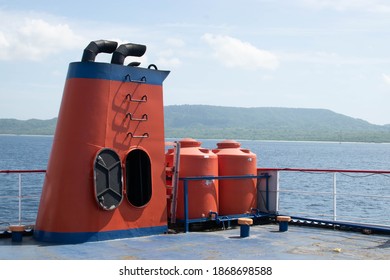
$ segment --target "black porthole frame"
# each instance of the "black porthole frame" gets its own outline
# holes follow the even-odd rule
[[[116,209],[121,203],[123,199],[123,174],[121,161],[119,156],[114,150],[107,148],[103,148],[97,153],[93,163],[93,171],[94,193],[95,199],[100,208],[108,211]]]

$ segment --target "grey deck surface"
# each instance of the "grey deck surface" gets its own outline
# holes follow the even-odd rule
[[[337,260],[341,259],[358,260],[390,260],[390,235],[367,235],[359,233],[290,225],[288,232],[279,232],[276,224],[251,226],[249,238],[239,238],[239,228],[224,230],[204,232],[195,232],[149,236],[145,237],[77,244],[64,245],[41,243],[35,242],[31,236],[24,236],[22,243],[13,243],[10,238],[0,238],[0,259],[16,260],[21,259],[27,260],[40,259],[48,260],[57,259],[64,260],[68,259],[75,260],[83,259],[90,260],[102,259],[121,260],[139,259],[143,260],[158,259],[205,260],[252,259],[275,260]]]

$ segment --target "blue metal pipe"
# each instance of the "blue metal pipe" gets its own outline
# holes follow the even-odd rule
[[[186,234],[189,230],[189,222],[188,205],[188,180],[184,180],[184,209],[185,227],[185,232]]]
[[[269,177],[270,177],[268,174],[264,176],[266,176],[266,209],[268,213],[269,211]]]
[[[202,176],[186,177],[182,177],[178,179],[181,180],[186,180],[190,181],[203,180],[212,180],[219,179],[217,180],[232,179],[241,179],[260,178],[265,178],[270,177],[267,175],[239,175],[235,176]]]
[[[206,176],[186,177],[182,177],[178,179],[182,181],[183,181],[184,193],[184,220],[185,232],[186,234],[189,230],[189,225],[191,222],[195,222],[207,220],[208,219],[198,219],[190,220],[189,217],[189,212],[188,205],[189,201],[188,188],[189,181],[206,180],[212,180],[235,179],[262,178],[266,178],[267,180],[267,202],[268,200],[268,178],[270,177],[267,173],[266,175],[262,174],[264,175],[251,175],[229,176]],[[212,212],[211,211],[211,215],[214,214],[219,221],[218,213]],[[237,219],[237,217],[230,217],[226,216],[226,220],[233,219]],[[225,218],[224,216],[221,220]],[[268,210],[268,205],[267,208]]]

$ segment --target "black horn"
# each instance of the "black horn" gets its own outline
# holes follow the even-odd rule
[[[132,62],[127,65],[133,67],[137,67],[142,63],[138,62]]]
[[[84,50],[82,58],[82,62],[94,62],[97,54],[102,53],[112,53],[116,50],[118,43],[114,41],[102,40],[98,40],[96,41],[92,41]]]
[[[124,61],[127,56],[132,56],[141,57],[146,51],[146,46],[144,45],[129,43],[127,44],[123,44],[121,45],[114,51],[111,62],[113,64],[118,64],[123,65]]]

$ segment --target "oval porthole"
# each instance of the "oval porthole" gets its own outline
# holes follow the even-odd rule
[[[126,161],[126,190],[127,198],[130,204],[137,207],[141,207],[146,205],[150,201],[152,194],[152,184],[151,163],[150,159],[147,153],[140,149],[134,149],[127,154]]]
[[[122,171],[120,158],[116,152],[110,149],[105,148],[99,151],[95,159],[94,164],[94,177],[95,197],[98,204],[102,209],[107,210],[112,210],[118,207],[121,202],[123,198],[123,188]]]

